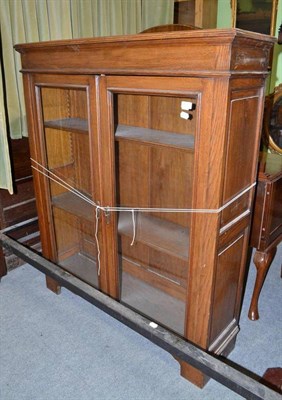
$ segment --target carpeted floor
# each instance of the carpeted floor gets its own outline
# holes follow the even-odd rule
[[[172,356],[105,314],[90,304],[64,289],[59,297],[45,288],[45,277],[28,264],[8,273],[0,282],[0,400],[7,400],[146,400],[202,400],[233,400],[243,398],[211,379],[202,391],[194,386],[179,375],[179,366]],[[282,367],[282,297],[280,273],[282,254],[282,245],[280,245],[262,291],[259,305],[260,319],[254,322],[248,320],[247,313],[255,276],[255,268],[251,263],[243,306],[239,333],[236,346],[229,359],[261,376],[269,367]]]

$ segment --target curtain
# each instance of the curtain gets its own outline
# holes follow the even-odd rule
[[[282,46],[277,43],[275,43],[273,53],[273,57],[272,72],[270,76],[270,80],[269,91],[271,93],[273,92],[275,87],[282,83]],[[280,25],[282,22],[282,0],[278,1],[276,25],[275,34],[275,36],[278,38],[279,31]]]
[[[0,84],[0,188],[7,189],[9,193],[13,193],[13,188],[11,172],[9,156],[8,142],[6,124],[5,116],[4,101],[4,95],[3,86],[4,85]],[[2,83],[2,73],[0,67],[0,83]]]
[[[20,55],[13,50],[13,46],[17,43],[33,42],[49,40],[102,36],[137,33],[152,26],[172,23],[174,0],[168,0],[2,0],[0,10],[0,21],[1,47],[3,58],[0,62],[3,73],[1,77],[0,104],[0,188],[7,188],[11,192],[12,188],[8,149],[6,123],[9,127],[10,137],[15,140],[29,135],[26,122],[21,72]],[[5,121],[4,106],[3,101],[8,111],[8,121]],[[4,97],[3,88],[5,84],[6,96]]]

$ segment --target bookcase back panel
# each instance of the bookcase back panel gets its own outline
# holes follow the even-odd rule
[[[192,205],[193,164],[194,160],[193,154],[180,151],[182,150],[153,148],[150,155],[150,178],[149,182],[150,192],[150,204],[152,207],[184,209],[189,209]],[[163,213],[161,212],[154,215],[184,226],[188,226],[191,216],[190,212],[179,213],[175,212],[171,213]]]
[[[117,105],[118,112],[115,114],[116,122],[117,124],[150,128],[156,130],[169,131],[175,133],[194,135],[196,124],[195,98],[184,96],[183,97],[150,95],[140,95],[122,94],[115,95],[114,101]],[[187,111],[187,119],[180,116],[182,111]]]
[[[121,206],[136,207],[149,207],[149,202],[148,169],[150,157],[150,149],[146,146],[139,146],[134,143],[128,142],[124,142],[122,145],[116,146],[116,158],[119,166],[117,175],[118,179],[117,192],[117,204]]]
[[[45,121],[52,120],[67,118],[79,118],[83,119],[87,118],[87,100],[86,93],[84,89],[75,89],[55,87],[43,87],[41,90],[42,104],[44,104],[43,113]]]
[[[127,94],[123,94],[119,94],[114,96],[115,110],[115,116],[114,114],[116,124],[133,126],[142,127],[149,127],[149,96],[145,95],[141,95],[133,94],[135,95]]]
[[[45,131],[45,135],[46,151],[48,167],[51,170],[59,169],[62,171],[62,167],[70,167],[74,165],[72,133],[68,132],[62,132],[58,130],[46,128]]]
[[[150,100],[151,116],[151,128],[167,131],[172,131],[176,133],[187,134],[194,135],[196,124],[195,99],[187,97],[151,96]],[[180,115],[181,112],[186,103],[192,103],[188,106],[190,110],[186,110],[189,115],[188,119],[181,118]],[[194,102],[194,106],[192,105]]]
[[[68,257],[73,255],[78,252],[78,247],[79,237],[77,229],[77,221],[76,216],[66,213],[63,209],[54,208],[53,211],[54,224],[56,241],[57,249],[57,255],[59,263]]]

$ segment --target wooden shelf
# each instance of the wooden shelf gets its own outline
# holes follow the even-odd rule
[[[122,272],[121,302],[138,311],[145,315],[149,315],[152,321],[159,323],[182,335],[184,334],[185,308],[185,302],[180,300],[157,288],[148,282],[142,280],[126,272]]]
[[[70,192],[66,192],[64,193],[52,198],[52,205],[56,207],[64,210],[72,214],[92,222],[94,221],[95,210],[93,206],[89,203]]]
[[[189,134],[182,134],[157,130],[125,125],[118,125],[115,134],[115,139],[118,141],[125,140],[134,141],[145,144],[150,145],[154,145],[171,147],[175,147],[181,149],[190,150],[194,150],[194,136]]]
[[[141,213],[136,214],[136,241],[148,245],[148,246],[160,251],[182,259],[187,262],[188,256],[189,234],[188,229],[179,225],[165,220]],[[118,225],[118,233],[129,237],[133,237],[133,226],[131,213],[121,212],[119,216]]]
[[[59,261],[59,265],[60,265],[67,271],[83,280],[85,282],[95,287],[99,286],[98,282],[97,267],[96,262],[92,259],[81,253],[77,253],[67,258],[62,261]]]
[[[121,256],[122,267],[122,271],[134,276],[134,277],[154,286],[161,290],[166,292],[170,295],[182,301],[185,301],[186,291],[186,280],[166,271],[158,270],[153,267],[149,266],[125,256]]]
[[[74,170],[75,164],[73,160],[72,162],[64,164],[50,168],[50,171],[60,178],[64,180],[65,179],[70,179],[74,174]],[[72,186],[74,186],[74,182],[71,182]],[[68,183],[70,183],[69,180]]]
[[[136,240],[153,248],[184,260],[184,261],[188,261],[188,251],[189,239],[188,228],[179,225],[162,219],[140,213],[136,214]],[[70,192],[66,192],[57,196],[52,199],[53,206],[57,207],[86,220],[93,222],[94,218],[94,206],[93,206]],[[118,219],[118,233],[132,238],[133,232],[131,212],[120,212]]]
[[[67,119],[52,120],[46,121],[44,122],[44,126],[48,128],[57,129],[65,131],[73,132],[78,133],[88,133],[88,123],[87,119],[75,118],[65,118]]]

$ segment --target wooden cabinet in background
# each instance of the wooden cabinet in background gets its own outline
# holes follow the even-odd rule
[[[38,228],[37,216],[32,173],[28,141],[27,137],[16,140],[10,139],[10,152],[12,167],[12,171],[14,191],[12,195],[6,190],[0,188],[0,230],[20,224],[11,234],[12,237],[18,240],[22,243],[40,249],[40,238]],[[6,250],[3,252],[0,251],[0,278],[8,271],[18,266],[23,262],[18,257]]]
[[[257,269],[257,273],[255,285],[250,307],[248,315],[251,320],[256,320],[259,318],[258,303],[260,292],[262,288],[265,277],[276,253],[278,246],[282,239],[282,156],[279,154],[262,152],[260,156],[258,179],[255,201],[251,234],[250,239],[250,245],[256,249],[254,256],[254,263]]]
[[[212,28],[216,28],[217,24],[217,20],[218,0],[174,0],[174,24],[191,25],[206,29]]]
[[[21,53],[37,204],[44,256],[89,284],[201,347],[216,354],[227,355],[234,346],[238,331],[255,180],[268,60],[274,41],[269,36],[232,30],[196,30],[184,32],[160,33],[17,45],[16,49]],[[182,375],[202,387],[207,380],[203,373],[181,362]],[[48,278],[48,287],[59,290],[57,283]]]

